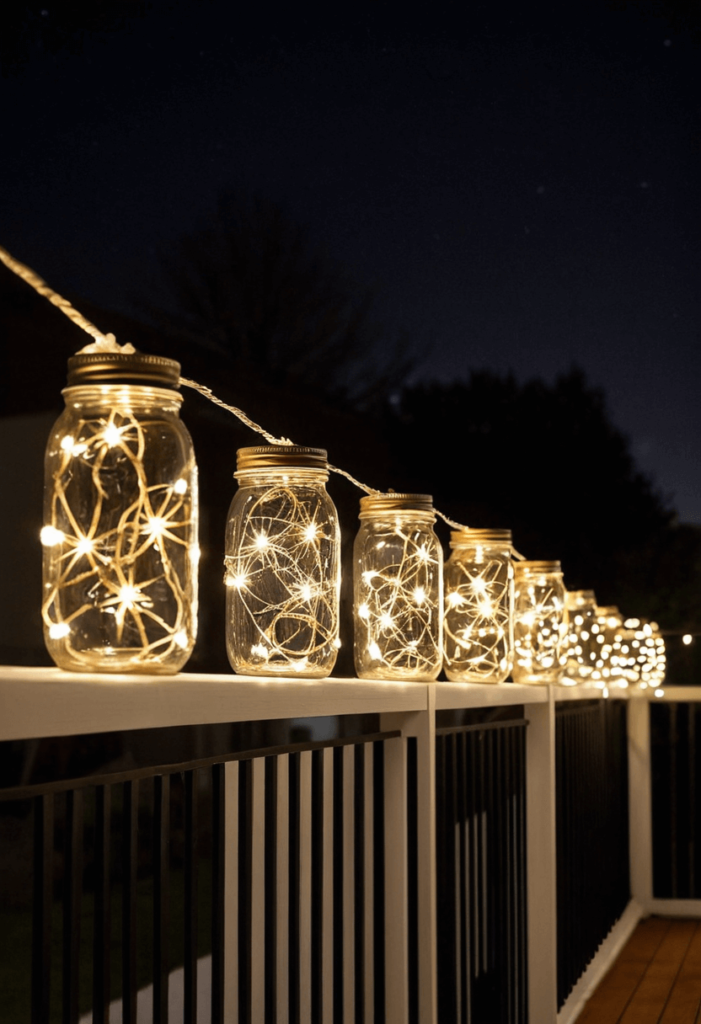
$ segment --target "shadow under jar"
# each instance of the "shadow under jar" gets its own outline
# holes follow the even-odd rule
[[[335,663],[339,646],[340,534],[336,509],[327,493],[328,469],[325,450],[294,446],[266,446],[238,450],[236,478],[240,485],[230,507],[226,533],[225,560],[227,655],[234,671],[241,674],[317,678],[329,675]]]
[[[356,670],[360,678],[391,680],[436,680],[442,665],[442,583],[443,561],[442,549],[433,530],[435,519],[431,495],[391,494],[368,495],[360,500],[361,526],[354,545],[354,653]]]
[[[175,673],[185,664],[194,646],[197,626],[198,514],[197,472],[190,435],[178,417],[182,398],[177,392],[180,370],[178,362],[155,356],[109,352],[77,354],[68,361],[68,386],[63,392],[67,407],[54,426],[46,449],[43,543],[43,622],[46,647],[59,668],[76,671]]]

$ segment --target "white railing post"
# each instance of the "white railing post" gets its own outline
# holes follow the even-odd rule
[[[627,706],[629,794],[629,837],[631,894],[645,912],[649,911],[653,894],[652,881],[652,823],[649,700],[643,697],[630,697]]]
[[[407,777],[406,738],[415,737],[417,742],[417,830],[419,997],[419,1024],[437,1024],[437,977],[435,791],[435,691],[433,685],[427,685],[427,711],[381,715],[381,730],[402,730],[402,739],[385,741],[385,802],[386,926],[387,1024],[407,1024],[408,1009],[407,829],[406,807]]]
[[[529,723],[526,740],[527,863],[528,923],[529,1020],[534,1024],[555,1024],[557,1017],[557,916],[556,893],[556,800],[555,777],[555,706],[553,690],[549,687],[550,693],[548,703],[525,704],[525,716]]]

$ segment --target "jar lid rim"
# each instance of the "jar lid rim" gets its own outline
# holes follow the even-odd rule
[[[474,528],[464,527],[457,530],[451,531],[451,537],[450,544],[451,548],[457,546],[468,544],[493,542],[502,544],[511,545],[512,541],[512,531],[509,529],[500,529]]]
[[[179,388],[181,364],[175,360],[160,356],[137,352],[129,353],[94,352],[92,353],[78,353],[68,358],[68,367],[67,382],[69,387],[97,383],[106,383],[159,384],[175,389]]]
[[[237,471],[241,471],[279,467],[320,469],[328,472],[327,451],[322,449],[293,445],[267,445],[241,448],[237,450]]]
[[[561,572],[561,562],[558,560],[523,560],[515,563],[515,568],[517,571],[530,570],[556,572]]]
[[[360,498],[360,509],[359,518],[364,518],[379,512],[394,512],[407,511],[422,512],[434,514],[432,495],[423,494],[390,492],[386,493],[377,492]]]

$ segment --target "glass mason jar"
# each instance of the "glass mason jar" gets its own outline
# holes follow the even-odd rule
[[[237,459],[238,490],[230,506],[226,532],[225,559],[226,607],[226,639],[229,661],[237,674],[318,677],[328,676],[335,664],[339,642],[340,532],[336,509],[327,493],[328,468],[325,450],[294,446],[265,446],[239,449]]]
[[[354,650],[356,670],[360,678],[391,680],[435,680],[440,671],[442,662],[442,550],[433,530],[435,519],[431,495],[389,494],[372,494],[360,500],[361,526],[354,544]]]
[[[46,451],[43,544],[43,622],[46,647],[57,665],[66,670],[162,673],[176,673],[186,662],[194,646],[197,626],[198,499],[197,472],[190,436],[178,417],[182,398],[177,392],[180,370],[178,362],[150,355],[96,352],[75,354],[68,362],[68,386],[63,392],[66,408],[53,428]]]
[[[561,652],[563,638],[565,593],[560,561],[522,561],[515,563],[514,627],[514,664],[512,677],[515,683],[557,683],[562,672],[564,659]]]
[[[593,589],[566,592],[566,618],[567,630],[563,653],[566,660],[566,673],[564,681],[573,685],[591,681],[596,655],[595,633],[591,631],[596,619],[596,599]]]
[[[592,631],[594,638],[594,648],[595,656],[593,664],[592,681],[599,686],[607,686],[610,682],[624,678],[624,670],[627,666],[627,659],[622,650],[624,643],[622,616],[617,606],[597,606]]]
[[[449,680],[488,683],[504,682],[513,668],[513,590],[512,539],[510,530],[466,529],[451,532],[451,555],[445,566],[444,654],[444,669]]]

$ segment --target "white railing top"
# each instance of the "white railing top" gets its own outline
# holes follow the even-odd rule
[[[600,698],[603,691],[593,686],[530,686],[507,683],[491,685],[448,682],[386,682],[333,677],[319,680],[256,678],[227,674],[182,673],[174,676],[153,675],[149,676],[69,673],[53,668],[0,666],[0,741],[138,729],[336,715],[437,710],[529,704]],[[665,690],[662,701],[701,701],[701,688],[672,687]],[[611,699],[643,695],[623,689],[611,689]]]

